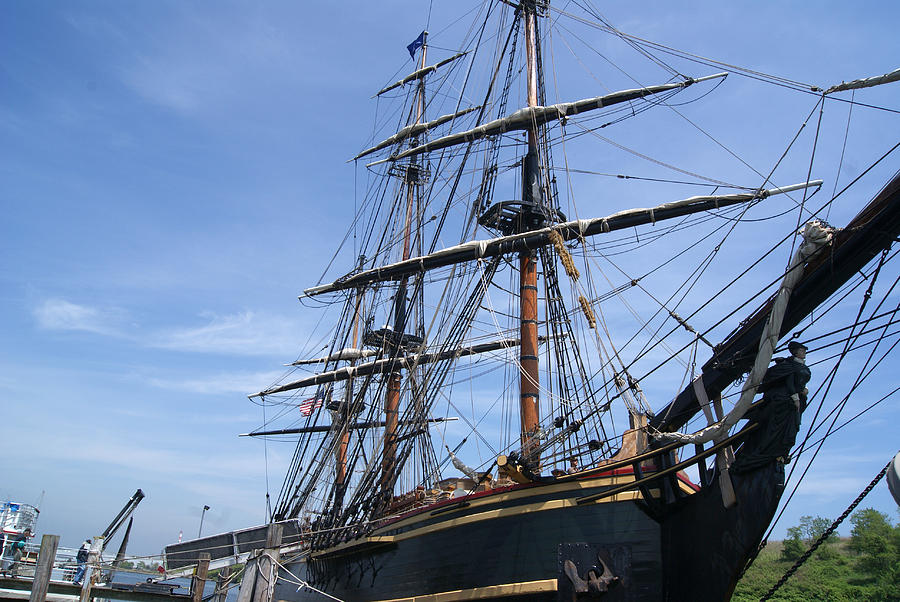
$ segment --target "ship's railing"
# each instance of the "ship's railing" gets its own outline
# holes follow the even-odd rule
[[[76,555],[78,549],[66,547],[58,547],[51,571],[51,581],[72,581],[77,567]],[[26,578],[34,575],[35,569],[40,548],[40,542],[27,542],[25,546],[25,552],[20,562],[17,574]],[[3,557],[4,569],[7,569],[11,561],[9,557]]]
[[[649,483],[663,479],[667,479],[669,483],[678,473],[695,464],[700,465],[701,479],[701,485],[705,485],[708,479],[703,478],[706,474],[705,459],[725,448],[739,442],[750,432],[759,427],[759,423],[751,423],[733,435],[706,449],[699,450],[692,456],[684,460],[662,467],[651,474],[645,476],[642,471],[641,466],[646,461],[657,458],[666,465],[673,456],[673,451],[687,444],[678,442],[671,443],[659,448],[607,466],[602,467],[604,472],[632,465],[634,469],[636,478],[634,481],[608,489],[602,492],[576,498],[576,503],[581,504],[591,503],[633,489],[640,489],[645,498],[649,497],[645,489]]]

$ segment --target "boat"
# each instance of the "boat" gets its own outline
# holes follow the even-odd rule
[[[320,323],[282,378],[250,396],[269,417],[251,436],[294,441],[293,457],[270,513],[272,522],[289,525],[290,552],[282,550],[275,600],[413,600],[497,599],[726,600],[767,535],[792,471],[817,448],[816,437],[806,434],[774,456],[762,452],[774,403],[762,394],[773,358],[798,342],[815,360],[802,419],[810,433],[831,431],[844,395],[830,385],[863,357],[859,380],[876,381],[890,366],[896,334],[896,293],[890,288],[894,242],[900,233],[900,177],[873,183],[867,169],[850,182],[832,171],[816,179],[818,138],[805,137],[823,112],[861,111],[864,89],[900,80],[899,71],[822,88],[702,58],[627,34],[594,13],[571,15],[579,4],[502,0],[481,4],[473,24],[459,40],[412,34],[407,68],[373,92],[378,111],[372,137],[348,155],[361,189],[348,229],[333,247],[309,252],[330,258],[320,279],[299,294],[303,308]],[[806,109],[763,160],[748,161],[693,120],[736,80],[750,80],[799,96]],[[632,47],[648,68],[621,87],[569,94],[564,81],[547,81],[552,27],[582,27]],[[741,167],[724,175],[704,173],[702,150],[653,156],[652,139],[629,145],[626,133],[636,119],[674,120]],[[237,557],[239,537],[222,536],[220,543],[194,547]],[[895,148],[872,149],[865,159],[883,174]],[[614,172],[597,146],[626,159],[627,167]],[[598,50],[587,72],[607,66]],[[746,459],[763,453],[762,461],[746,469]]]
[[[6,574],[10,567],[13,557],[13,545],[21,540],[26,546],[25,558],[27,559],[30,546],[29,540],[33,535],[40,512],[37,506],[10,500],[0,501],[0,561],[2,573]]]

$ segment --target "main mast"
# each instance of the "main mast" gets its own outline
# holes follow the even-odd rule
[[[538,468],[540,460],[535,449],[539,446],[540,402],[539,391],[537,284],[537,258],[534,249],[519,254],[520,274],[520,404],[522,449],[524,458]],[[542,204],[542,199],[538,153],[538,134],[536,126],[527,130],[527,152],[523,165],[523,204],[521,210],[523,215]],[[528,108],[538,106],[538,88],[536,11],[533,0],[527,0],[522,3],[526,45],[527,97]]]

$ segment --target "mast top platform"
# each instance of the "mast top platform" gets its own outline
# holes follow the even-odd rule
[[[478,219],[478,223],[487,228],[500,232],[505,235],[510,235],[546,227],[548,225],[567,221],[565,215],[560,211],[543,205],[520,200],[510,200],[496,203],[487,209]]]

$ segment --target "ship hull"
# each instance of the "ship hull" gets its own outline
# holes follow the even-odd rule
[[[602,559],[618,579],[607,596],[611,600],[661,600],[663,593],[662,527],[635,490],[579,506],[575,500],[634,479],[633,475],[576,478],[562,483],[518,488],[461,498],[388,524],[367,536],[286,564],[288,571],[314,588],[343,600],[448,599],[573,599],[572,581],[564,576],[564,562],[570,559],[581,577]],[[285,573],[274,598],[287,600],[324,599],[309,587],[297,592],[291,575]]]
[[[716,473],[703,487],[689,486],[681,475],[666,481],[661,479],[641,494],[637,488],[581,505],[576,501],[634,480],[634,475],[602,475],[483,493],[424,509],[384,525],[366,537],[288,560],[274,595],[277,600],[322,600],[321,591],[346,601],[497,599],[561,600],[591,599],[588,593],[576,594],[575,581],[566,574],[566,560],[571,561],[577,578],[586,580],[589,569],[608,567],[615,580],[602,598],[608,600],[644,601],[677,600],[729,600],[745,563],[754,555],[776,510],[783,489],[784,467],[775,461],[750,472],[730,476],[738,504],[725,508]],[[298,580],[309,585],[298,590]]]

